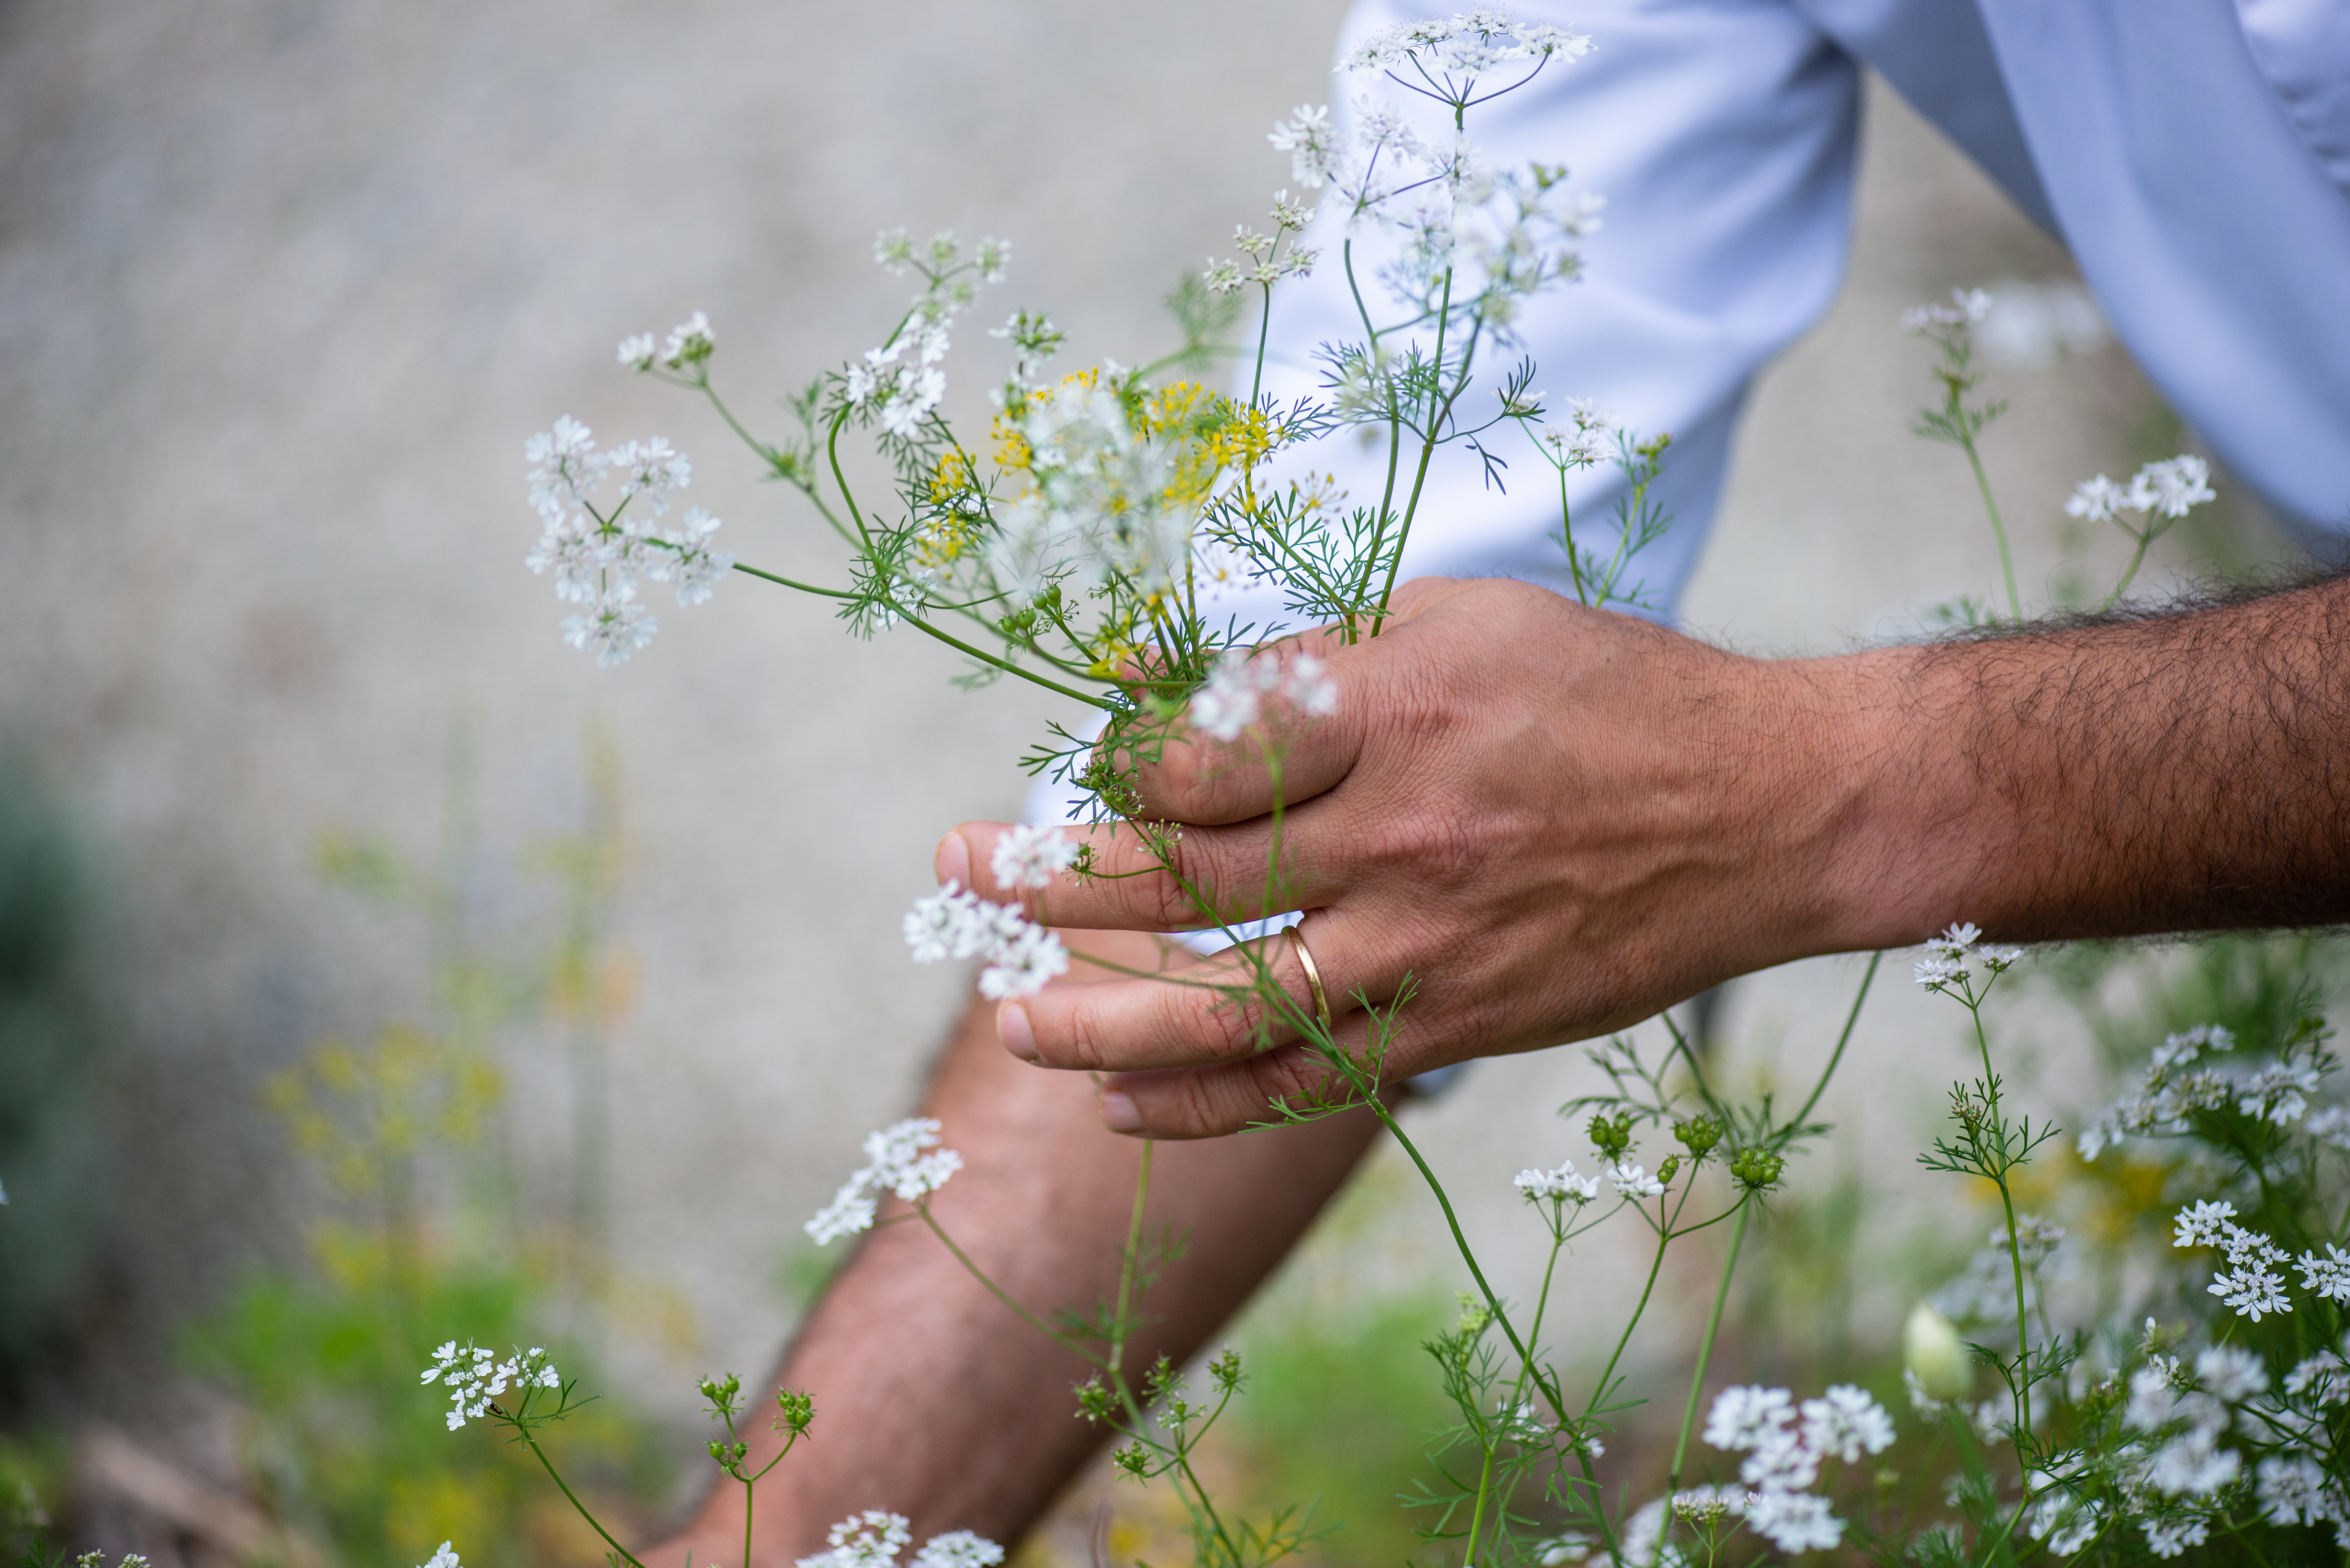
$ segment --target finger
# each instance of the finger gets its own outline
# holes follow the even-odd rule
[[[1148,742],[1151,755],[1114,754],[1111,765],[1121,773],[1130,769],[1141,798],[1138,815],[1201,825],[1231,824],[1268,814],[1277,794],[1293,806],[1331,789],[1353,769],[1399,654],[1411,639],[1408,634],[1391,642],[1414,619],[1473,586],[1469,580],[1417,578],[1397,590],[1374,638],[1359,624],[1354,643],[1338,626],[1321,628],[1263,646],[1249,661],[1253,667],[1270,659],[1281,673],[1263,707],[1265,722],[1245,728],[1231,740],[1220,740],[1189,722],[1198,716],[1200,698],[1183,718]],[[1334,712],[1319,716],[1298,712],[1290,676],[1303,653],[1319,659],[1337,701]],[[1268,736],[1277,740],[1281,763],[1278,783],[1266,751]]]
[[[1295,1040],[1316,1015],[1313,989],[1295,941],[1284,931],[1207,958],[1174,981],[1139,978],[1064,985],[998,1008],[998,1032],[1008,1051],[1026,1060],[1057,1069],[1125,1072],[1239,1062]],[[1383,1001],[1402,982],[1402,957],[1364,939],[1359,924],[1336,910],[1318,912],[1300,928],[1334,1018],[1334,1037],[1359,1044],[1368,1022],[1357,1017],[1357,992]]]
[[[1114,1132],[1161,1139],[1187,1139],[1216,1137],[1284,1119],[1274,1106],[1278,1100],[1298,1110],[1353,1100],[1352,1089],[1336,1071],[1301,1047],[1293,1045],[1248,1061],[1209,1067],[1118,1075],[1106,1084],[1099,1102],[1105,1126]]]
[[[1057,926],[1163,931],[1210,929],[1331,901],[1343,888],[1329,874],[1312,872],[1309,860],[1286,849],[1274,867],[1271,822],[1258,821],[1228,827],[1199,828],[1115,824],[1064,829],[1071,841],[1089,851],[1087,873],[1058,873],[1045,888],[1016,885],[999,871],[996,851],[1010,825],[966,822],[940,840],[933,870],[941,885],[954,880],[993,902],[1019,904],[1034,920]]]
[[[1360,690],[1366,649],[1348,646],[1336,628],[1325,628],[1226,657],[1245,661],[1243,708],[1253,707],[1253,716],[1220,703],[1236,727],[1229,733],[1214,732],[1212,682],[1170,726],[1145,730],[1138,746],[1121,746],[1114,736],[1098,745],[1114,772],[1131,777],[1139,794],[1136,815],[1207,825],[1243,821],[1271,812],[1276,790],[1291,805],[1319,794],[1345,777],[1362,748],[1364,715],[1374,708]],[[1330,712],[1314,713],[1301,706],[1308,686],[1326,686],[1335,694],[1336,708]],[[1308,681],[1299,659],[1307,655],[1320,667]]]

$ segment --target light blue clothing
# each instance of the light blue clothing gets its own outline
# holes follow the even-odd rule
[[[1711,524],[1738,412],[1754,373],[1818,318],[1838,289],[1847,252],[1863,64],[1873,67],[2071,249],[2116,330],[2158,386],[2234,472],[2313,546],[2350,536],[2350,0],[1535,0],[1513,14],[1590,34],[1596,48],[1471,115],[1471,138],[1498,169],[1538,160],[1569,164],[1576,187],[1606,194],[1605,227],[1586,244],[1585,280],[1537,298],[1520,326],[1551,401],[1589,395],[1635,428],[1675,435],[1662,497],[1676,523],[1639,564],[1660,610],[1674,602]],[[1509,576],[1565,588],[1555,483],[1530,451],[1513,464],[1507,494],[1487,487],[1475,461],[1440,453],[1402,575]],[[1315,277],[1276,290],[1271,391],[1288,398],[1319,387],[1314,346],[1363,336],[1327,232]],[[1343,435],[1312,456],[1360,502],[1378,494],[1384,453]],[[1408,0],[1365,0],[1347,19],[1339,47],[1430,9]],[[1577,519],[1602,519],[1616,501],[1610,474],[1582,473],[1570,493]],[[1262,628],[1278,618],[1276,602],[1250,593],[1230,607]],[[1066,805],[1039,790],[1030,819],[1060,820]],[[1334,117],[1360,86],[1334,77]]]
[[[2116,332],[2173,405],[2307,543],[2350,534],[2350,0],[1539,0],[1513,13],[1589,33],[1596,47],[1584,60],[1552,64],[1529,86],[1472,113],[1469,135],[1496,168],[1538,160],[1569,165],[1576,187],[1606,195],[1605,228],[1586,244],[1586,280],[1545,295],[1526,312],[1523,332],[1552,402],[1588,395],[1640,430],[1675,434],[1664,493],[1676,525],[1645,555],[1642,574],[1662,609],[1675,600],[1711,523],[1738,411],[1754,373],[1817,319],[1839,287],[1847,248],[1863,63],[1876,68],[2072,251]],[[1527,452],[1501,495],[1457,450],[1432,477],[1402,574],[1506,575],[1564,587],[1555,486]],[[1363,336],[1334,253],[1314,277],[1280,292],[1273,330],[1289,369],[1272,386],[1285,396],[1314,389],[1313,345]],[[1372,30],[1423,14],[1421,4],[1365,0],[1347,20],[1340,50]],[[1357,446],[1328,462],[1358,502],[1378,493],[1379,453]],[[1593,470],[1572,493],[1579,529],[1612,510],[1611,476]],[[1334,77],[1334,110],[1361,87]]]

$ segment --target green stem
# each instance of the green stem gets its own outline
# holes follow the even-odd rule
[[[1605,1367],[1594,1386],[1591,1402],[1586,1412],[1586,1417],[1606,1394],[1612,1375],[1644,1313],[1660,1272],[1662,1260],[1673,1233],[1660,1227],[1658,1233],[1658,1244],[1643,1291]]]
[[[1122,1258],[1118,1292],[1108,1355],[1109,1366],[1114,1373],[1122,1371],[1128,1320],[1151,1171],[1154,1142],[1147,1138],[1142,1143],[1139,1168],[1133,1200],[1127,1244]]]
[[[908,613],[900,616],[906,623],[981,661],[1044,688],[1115,714],[1122,711],[1116,703],[1061,684],[1009,661],[989,654],[932,626],[918,616]]]
[[[1233,1568],[1242,1568],[1243,1559],[1212,1502],[1206,1489],[1191,1466],[1187,1455],[1179,1452],[1176,1465],[1189,1485]]]
[[[1988,1050],[1987,1035],[1980,1015],[1980,998],[1968,1002],[1984,1069],[1986,1123],[1998,1141],[2000,1166],[1993,1178],[2002,1199],[2017,1305],[2019,1355],[2017,1376],[2018,1449],[2020,1453],[2031,1430],[2031,1376],[2029,1353],[2029,1323],[2019,1235],[2013,1202],[2005,1168],[2007,1137]]]
[[[1375,1096],[1367,1101],[1377,1117],[1411,1159],[1437,1200],[1458,1251],[1493,1317],[1523,1366],[1533,1366],[1533,1356],[1510,1321],[1498,1296],[1486,1279],[1467,1240],[1444,1188],[1414,1143],[1401,1128],[1382,1099]],[[1536,1371],[1534,1381],[1560,1420],[1570,1419],[1561,1395]]]
[[[1969,461],[1998,544],[2012,620],[2022,621],[2021,603],[2007,533],[1974,441],[1969,436],[1961,444]]]
[[[2097,607],[2097,613],[2102,614],[2111,609],[2134,579],[2147,553],[2154,535],[2150,527],[2147,532],[2135,535],[2138,543],[2128,566],[2109,593]]]
[[[852,591],[830,589],[806,584],[737,561],[733,569],[756,578],[814,595],[842,599],[853,599],[859,597]]]
[[[516,1432],[566,1498],[578,1513],[630,1568],[643,1568],[643,1564],[614,1538],[579,1500],[556,1471],[527,1429],[517,1424]]]
[[[1673,1495],[1679,1489],[1690,1438],[1711,1352],[1723,1314],[1734,1269],[1739,1257],[1753,1201],[1751,1193],[1741,1204],[1711,1309],[1703,1332],[1683,1417],[1677,1437],[1670,1468],[1663,1524],[1659,1535],[1659,1562],[1672,1522]]]
[[[1795,1135],[1817,1104],[1839,1064],[1846,1048],[1853,1035],[1860,1012],[1881,962],[1882,954],[1881,950],[1872,953],[1845,1023],[1830,1059],[1804,1105],[1776,1141],[1783,1144]]]
[[[1484,1438],[1481,1433],[1482,1465],[1473,1503],[1471,1520],[1464,1549],[1463,1568],[1472,1568],[1476,1559],[1478,1542],[1482,1532],[1482,1521],[1491,1487],[1492,1468],[1496,1444]]]
[[[1260,324],[1260,332],[1253,377],[1250,407],[1253,410],[1260,393],[1269,331],[1272,285],[1266,284],[1262,286],[1263,300]]]
[[[932,1216],[926,1202],[915,1204],[915,1211],[966,1272],[1003,1304],[1031,1327],[1094,1365],[1114,1372],[1114,1368],[1107,1366],[1100,1356],[1084,1348],[1074,1337],[1045,1324],[1003,1290],[964,1253]]]

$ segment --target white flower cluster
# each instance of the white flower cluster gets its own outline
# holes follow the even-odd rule
[[[2154,1352],[2129,1376],[2120,1425],[2131,1438],[2114,1452],[2113,1480],[2122,1516],[2135,1519],[2151,1554],[2167,1560],[2207,1541],[2211,1521],[2222,1509],[2219,1493],[2238,1484],[2245,1469],[2242,1453],[2220,1444],[2236,1422],[2235,1406],[2253,1412],[2246,1430],[2284,1439],[2281,1451],[2259,1465],[2257,1490],[2262,1511],[2276,1523],[2337,1521],[2350,1513],[2308,1454],[2311,1439],[2324,1444],[2324,1406],[2345,1402],[2333,1376],[2344,1364],[2329,1352],[2306,1359],[2288,1376],[2282,1396],[2270,1395],[2271,1376],[2258,1356],[2241,1346],[2224,1345],[2203,1349],[2190,1368],[2178,1357]],[[2026,1514],[2026,1532],[2061,1557],[2077,1552],[2109,1527],[2106,1503],[2058,1486],[2058,1477],[2035,1471],[2033,1487],[2047,1492]]]
[[[1549,283],[1576,276],[1580,267],[1578,242],[1598,228],[1599,197],[1566,191],[1564,169],[1540,165],[1497,174],[1447,115],[1420,130],[1399,106],[1367,95],[1355,100],[1353,138],[1342,136],[1324,106],[1302,106],[1268,135],[1274,148],[1290,153],[1295,182],[1309,190],[1333,188],[1343,200],[1349,233],[1368,223],[1392,234],[1398,247],[1381,274],[1397,296],[1434,308],[1437,284],[1462,254],[1482,275],[1482,283],[1456,276],[1450,303],[1471,307],[1496,336],[1506,340],[1516,301]],[[1589,51],[1589,38],[1554,26],[1521,25],[1499,11],[1482,10],[1384,30],[1347,56],[1349,73],[1382,73],[1392,85],[1455,110],[1520,85],[1552,58],[1573,59]],[[1511,86],[1481,93],[1478,77],[1503,65],[1531,67]]]
[[[1825,1498],[1808,1492],[1830,1458],[1849,1465],[1891,1446],[1895,1437],[1891,1417],[1872,1397],[1854,1385],[1837,1385],[1797,1407],[1789,1390],[1752,1386],[1726,1388],[1712,1405],[1703,1436],[1711,1447],[1749,1454],[1741,1468],[1741,1480],[1753,1490],[1742,1506],[1747,1525],[1787,1552],[1833,1548],[1839,1542],[1843,1527]]]
[[[1997,976],[2011,968],[2023,957],[2022,949],[1980,945],[1981,929],[1969,921],[1951,925],[1940,935],[1928,940],[1924,944],[1928,957],[1913,964],[1913,976],[1917,983],[1930,991],[1947,993],[1964,989],[1970,976],[1970,962],[1979,964],[1988,976]]]
[[[1904,331],[1929,336],[1937,336],[1981,324],[1990,315],[1993,302],[1991,295],[1981,289],[1953,289],[1950,305],[1929,304],[1905,310],[1900,322]]]
[[[2308,1250],[2296,1259],[2277,1246],[2270,1236],[2235,1224],[2236,1210],[2231,1202],[2199,1200],[2174,1215],[2174,1247],[2182,1248],[2217,1246],[2222,1250],[2227,1267],[2215,1274],[2207,1290],[2231,1309],[2257,1323],[2264,1314],[2284,1314],[2293,1310],[2280,1269],[2290,1262],[2301,1272],[2303,1289],[2325,1300],[2350,1304],[2350,1254],[2328,1242],[2324,1258]]]
[[[1644,1166],[1628,1161],[1608,1165],[1604,1173],[1608,1182],[1620,1197],[1636,1200],[1660,1196],[1666,1190],[1663,1181],[1648,1171]]]
[[[936,893],[919,900],[902,920],[902,931],[915,962],[925,963],[983,957],[987,962],[977,981],[982,994],[996,1002],[1030,996],[1069,968],[1070,957],[1056,934],[1027,919],[1017,905],[991,903],[951,880]]]
[[[594,651],[602,668],[623,661],[651,640],[658,625],[639,597],[640,579],[672,584],[681,607],[704,603],[734,558],[710,546],[720,521],[699,507],[688,508],[677,528],[656,525],[691,480],[691,462],[660,437],[599,452],[588,426],[567,415],[525,443],[530,499],[543,524],[542,535],[525,563],[535,574],[553,571],[557,597],[584,607],[563,622],[564,639],[575,648]]]
[[[1055,877],[1077,859],[1078,848],[1058,826],[1019,824],[997,838],[991,856],[991,868],[999,887],[1016,889],[1042,890],[1051,887]]]
[[[835,1524],[828,1532],[828,1551],[798,1560],[798,1568],[895,1568],[899,1554],[910,1541],[910,1522],[902,1514],[869,1509]],[[969,1531],[955,1531],[932,1537],[914,1556],[909,1568],[995,1568],[1005,1560],[1003,1548]]]
[[[989,336],[1013,344],[1015,358],[1007,376],[1007,384],[992,394],[998,407],[1007,406],[1034,388],[1062,343],[1063,336],[1045,314],[1016,310],[1001,327],[989,329]]]
[[[1124,374],[1108,366],[1097,377],[1076,378],[1006,404],[1006,417],[1028,443],[1033,489],[998,510],[1000,530],[989,540],[989,565],[1017,603],[1035,602],[1055,580],[1073,573],[1100,583],[1118,578],[1145,594],[1172,583],[1188,557],[1198,507],[1176,495],[1176,452],[1170,441],[1136,431],[1122,400],[1108,384]]]
[[[1190,715],[1192,728],[1220,742],[1232,742],[1260,718],[1264,696],[1277,695],[1307,717],[1326,717],[1336,711],[1337,691],[1322,659],[1301,651],[1284,660],[1276,650],[1261,649],[1254,652],[1229,651],[1222,656],[1208,680],[1191,698]]]
[[[850,1176],[828,1206],[805,1224],[806,1232],[819,1244],[872,1228],[880,1193],[886,1190],[907,1201],[916,1201],[940,1190],[963,1164],[958,1152],[940,1147],[942,1124],[934,1117],[907,1118],[868,1136],[862,1147],[868,1163]]]
[[[1269,235],[1252,230],[1245,223],[1236,227],[1233,243],[1245,260],[1223,262],[1211,256],[1201,277],[1211,293],[1231,293],[1250,283],[1269,286],[1286,275],[1309,276],[1320,253],[1316,249],[1293,244],[1284,254],[1281,244],[1287,235],[1303,230],[1315,217],[1316,209],[1290,202],[1287,189],[1275,192],[1271,214],[1274,232]],[[1277,148],[1284,149],[1285,126],[1272,134]],[[1302,108],[1298,112],[1303,117],[1318,112]]]
[[[2221,1060],[2234,1051],[2237,1043],[2231,1032],[2220,1025],[2202,1025],[2167,1036],[2130,1091],[2102,1110],[2078,1136],[2082,1158],[2094,1160],[2103,1150],[2131,1137],[2181,1136],[2192,1130],[2192,1116],[2233,1107],[2240,1115],[2259,1117],[2280,1128],[2300,1125],[2303,1133],[2338,1148],[2350,1149],[2350,1108],[2334,1104],[2312,1112],[2313,1097],[2322,1093],[2324,1079],[2314,1057],[2274,1057],[2254,1065]]]
[[[1471,78],[1498,67],[1524,62],[1542,62],[1555,55],[1573,60],[1591,51],[1590,38],[1554,26],[1520,24],[1497,8],[1482,8],[1442,20],[1428,20],[1383,28],[1348,54],[1343,68],[1357,73],[1424,65],[1448,78]]]
[[[910,440],[943,399],[946,382],[941,362],[950,348],[951,322],[973,297],[972,273],[983,284],[1000,281],[1008,262],[1009,244],[993,238],[983,240],[972,263],[962,262],[961,244],[951,232],[942,232],[920,247],[900,229],[883,232],[876,240],[875,260],[894,275],[917,267],[923,275],[926,287],[914,297],[908,315],[888,341],[849,363],[844,373],[844,398],[851,410],[872,413],[889,435]]]
[[[1578,1176],[1571,1158],[1554,1169],[1527,1168],[1521,1171],[1513,1179],[1515,1189],[1530,1202],[1574,1203],[1579,1208],[1598,1197],[1601,1183],[1599,1178]]]
[[[450,1431],[463,1428],[468,1420],[486,1417],[492,1401],[509,1388],[560,1388],[560,1375],[541,1346],[525,1352],[517,1349],[511,1357],[500,1361],[494,1352],[468,1341],[462,1348],[453,1339],[436,1348],[433,1364],[423,1371],[421,1381],[427,1386],[440,1381],[450,1393],[452,1407],[445,1418]]]
[[[2171,459],[2145,464],[2125,488],[2100,473],[2080,484],[2064,508],[2068,514],[2085,521],[2115,521],[2125,512],[2175,520],[2185,516],[2196,505],[2217,499],[2210,484],[2210,465],[2199,456],[2182,454]]]
[[[444,1541],[421,1568],[461,1568],[459,1554],[454,1550],[452,1541]]]
[[[714,353],[714,338],[706,314],[698,310],[685,322],[672,328],[663,345],[656,350],[654,336],[650,332],[634,335],[619,342],[618,359],[623,366],[643,374],[658,368],[678,375],[691,375]]]
[[[1617,420],[1589,399],[1571,399],[1567,409],[1569,422],[1567,426],[1545,425],[1540,439],[1553,450],[1555,462],[1565,468],[1582,469],[1595,466],[1607,457],[1606,442],[1619,428]]]

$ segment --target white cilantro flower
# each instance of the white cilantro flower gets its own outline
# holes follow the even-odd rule
[[[907,1118],[868,1136],[862,1147],[868,1163],[851,1175],[828,1205],[804,1226],[807,1234],[820,1244],[872,1227],[880,1192],[889,1191],[907,1201],[918,1201],[941,1189],[963,1165],[958,1152],[940,1147],[942,1128],[936,1117]]]
[[[2334,1519],[2340,1503],[2320,1465],[2311,1456],[2274,1456],[2262,1459],[2257,1469],[2257,1494],[2263,1512],[2272,1523],[2286,1525],[2306,1522],[2313,1524]]]
[[[1320,189],[1342,171],[1342,152],[1336,141],[1326,106],[1300,106],[1269,132],[1267,140],[1276,151],[1291,152],[1293,178],[1306,189]]]
[[[2199,1424],[2157,1450],[2146,1475],[2150,1485],[2170,1496],[2205,1496],[2234,1481],[2241,1470],[2241,1457],[2237,1451],[2217,1448],[2217,1428]]]
[[[2109,521],[2128,505],[2128,491],[2100,473],[2078,485],[2064,508],[2067,514],[2085,522]]]
[[[2302,1274],[2303,1288],[2324,1298],[2340,1303],[2350,1303],[2350,1254],[2331,1243],[2326,1243],[2326,1258],[2321,1259],[2313,1251],[2304,1253],[2295,1262]]]
[[[1949,305],[1932,304],[1914,307],[1905,312],[1901,318],[1903,330],[1928,335],[1980,325],[1990,314],[1993,298],[1981,289],[1953,289]]]
[[[1558,1168],[1549,1170],[1532,1168],[1520,1171],[1513,1179],[1514,1188],[1530,1201],[1573,1202],[1579,1207],[1596,1199],[1600,1189],[1599,1178],[1577,1176],[1573,1161],[1566,1158]]]
[[[911,1568],[994,1568],[1005,1560],[1004,1548],[969,1531],[957,1531],[933,1537],[924,1544],[912,1560]]]
[[[978,981],[983,994],[997,1001],[1031,995],[1068,968],[1070,957],[1055,934],[1028,920],[1016,905],[998,905],[980,898],[951,881],[936,893],[920,900],[903,919],[900,929],[917,963],[983,957],[988,964]]]
[[[1789,1389],[1739,1385],[1723,1389],[1711,1407],[1703,1437],[1709,1445],[1732,1452],[1751,1449],[1772,1436],[1784,1430],[1794,1418],[1794,1400]]]
[[[2269,1376],[2260,1358],[2241,1345],[2215,1345],[2203,1351],[2196,1360],[2196,1376],[2206,1392],[2220,1400],[2240,1401],[2267,1391]]]
[[[618,347],[618,362],[631,369],[643,373],[651,369],[657,358],[654,336],[650,332],[634,335],[622,340]]]
[[[1748,1526],[1786,1552],[1832,1549],[1839,1543],[1843,1526],[1825,1499],[1804,1492],[1765,1490],[1757,1494],[1747,1506],[1745,1516]]]
[[[595,653],[599,669],[623,662],[650,643],[658,630],[658,622],[637,599],[634,584],[621,584],[588,612],[568,617],[561,623],[564,640],[573,648]]]
[[[1043,990],[1051,981],[1066,972],[1071,961],[1066,949],[1055,934],[1044,927],[1029,924],[1002,947],[978,978],[977,987],[983,996],[998,1001],[1023,998]]]
[[[911,1541],[909,1521],[903,1515],[879,1510],[867,1510],[833,1525],[828,1534],[830,1551],[798,1560],[798,1568],[892,1568],[900,1551]]]
[[[2158,1557],[2166,1559],[2181,1555],[2188,1547],[2203,1544],[2208,1540],[2208,1520],[2199,1517],[2159,1519],[2150,1517],[2141,1520],[2140,1528],[2150,1552]]]
[[[1191,698],[1190,711],[1192,727],[1220,742],[1232,742],[1259,717],[1260,691],[1249,670],[1249,661],[1244,656],[1228,653],[1220,659],[1208,681]]]
[[[461,1568],[459,1554],[454,1551],[452,1541],[444,1541],[421,1568]]]
[[[1018,825],[997,838],[991,857],[991,868],[999,886],[1014,889],[1045,889],[1077,858],[1078,847],[1058,826]]]
[[[422,1372],[421,1382],[426,1386],[439,1381],[450,1393],[452,1407],[445,1418],[449,1430],[460,1429],[469,1420],[487,1417],[493,1401],[511,1388],[560,1388],[560,1375],[541,1346],[520,1352],[501,1362],[493,1351],[469,1341],[462,1347],[452,1339],[435,1349],[432,1364]]]
[[[1635,1199],[1660,1196],[1665,1190],[1664,1184],[1639,1164],[1626,1162],[1608,1166],[1603,1175],[1619,1195]]]
[[[2146,464],[2134,477],[2126,502],[2132,509],[2176,519],[2184,516],[2196,505],[2217,498],[2209,483],[2210,469],[2204,459],[2191,454],[2182,454],[2168,460]]]
[[[714,339],[711,325],[705,314],[698,309],[687,320],[671,330],[661,350],[661,362],[667,369],[677,369],[708,358],[714,349]]]
[[[1890,1446],[1896,1438],[1890,1417],[1872,1396],[1854,1385],[1838,1385],[1828,1387],[1821,1398],[1804,1401],[1801,1409],[1804,1444],[1817,1454],[1835,1457],[1846,1463],[1856,1462],[1864,1452],[1876,1455]]]

